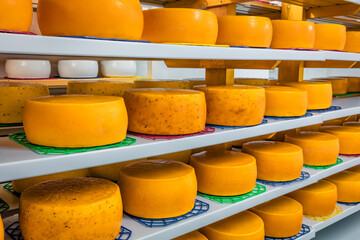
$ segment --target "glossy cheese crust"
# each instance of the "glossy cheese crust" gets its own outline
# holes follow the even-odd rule
[[[182,236],[172,239],[174,240],[208,240],[204,235],[197,231],[193,231],[195,232],[191,232]]]
[[[337,187],[338,199],[336,201],[349,203],[360,202],[360,173],[348,171],[344,171],[329,177],[329,178],[325,179],[335,184]]]
[[[67,90],[67,94],[80,94],[95,95],[112,96],[116,96],[123,97],[124,94],[127,89],[131,89],[134,88],[134,83],[121,82],[115,81],[105,81],[102,80],[98,81],[71,81],[68,83]]]
[[[356,127],[348,126],[324,126],[320,128],[320,131],[327,132],[336,136],[339,138],[340,148],[339,154],[360,154],[360,128]]]
[[[189,81],[182,80],[176,81],[178,80],[137,80],[134,82],[136,88],[163,88],[182,89],[190,89],[190,86]]]
[[[346,42],[345,46],[344,51],[351,52],[360,53],[360,31],[347,31],[346,36]]]
[[[344,50],[345,45],[346,41],[346,28],[344,25],[338,24],[333,24],[322,23],[318,24],[315,24],[315,40],[314,49],[325,50],[336,50],[340,51]]]
[[[32,0],[1,0],[0,3],[1,14],[0,15],[0,30],[23,31],[29,31],[32,23],[33,13]]]

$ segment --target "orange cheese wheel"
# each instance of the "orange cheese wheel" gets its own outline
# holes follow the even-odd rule
[[[199,91],[189,90],[163,89],[134,89],[130,90],[127,90],[124,97],[129,117],[129,130],[138,133],[162,135],[176,135],[196,133],[204,130],[206,118],[206,109],[205,94]]]
[[[332,86],[334,96],[335,95],[340,95],[347,94],[348,88],[348,79],[344,77],[345,78],[330,77],[332,78],[323,78],[311,79],[314,80],[318,80],[327,81],[331,82]]]
[[[174,240],[208,240],[204,235],[197,231],[193,231],[195,232],[191,232],[182,236],[172,239]]]
[[[1,0],[0,3],[1,14],[0,15],[0,30],[23,31],[29,31],[32,23],[33,13],[32,0]]]
[[[314,216],[327,216],[331,214],[335,211],[337,199],[337,189],[336,185],[328,181],[322,180],[316,183],[288,194],[288,196],[296,200],[302,204],[304,214]]]
[[[339,154],[360,154],[360,128],[356,127],[348,126],[324,126],[320,128],[320,130],[321,131],[327,132],[336,136],[339,138],[340,148]]]
[[[270,47],[273,31],[271,21],[268,17],[247,16],[218,16],[219,31],[217,40],[217,44],[235,46],[262,47],[266,48]]]
[[[251,155],[256,158],[257,168],[257,178],[261,180],[272,181],[290,181],[296,179],[300,177],[303,165],[303,152],[301,148],[293,144],[281,142],[271,141],[254,141],[243,144],[242,151]]]
[[[346,41],[346,28],[345,26],[340,24],[335,24],[322,23],[318,24],[315,24],[315,40],[314,49],[325,50],[337,50],[341,51],[344,50],[345,45]]]
[[[244,85],[261,86],[268,86],[269,84],[269,80],[267,79],[255,79],[237,78],[238,79],[234,79],[234,83],[238,85]]]
[[[207,118],[206,123],[215,125],[234,126],[248,126],[260,124],[263,120],[265,109],[265,91],[263,88],[252,86],[245,86],[237,85],[235,86],[214,86],[204,87],[200,86],[194,88],[197,90],[203,91],[206,97],[207,111]]]
[[[204,234],[209,240],[263,240],[265,236],[264,231],[264,222],[260,217],[253,213],[249,211],[244,211],[227,218],[212,224],[200,229],[200,232]]]
[[[332,101],[332,97],[333,95],[331,82],[325,81],[305,81],[301,82],[294,82],[284,83],[284,85],[299,88],[307,91],[308,93],[308,110],[325,109],[331,107]]]
[[[116,238],[120,232],[123,213],[122,202],[119,187],[114,183],[108,180],[92,178],[71,178],[48,181],[38,184],[27,189],[23,192],[20,198],[20,202],[19,219],[22,236],[26,239],[48,240],[51,239],[93,239],[112,240]]]
[[[141,6],[139,0],[104,0],[100,1],[96,0],[72,0],[70,6],[67,1],[57,0],[39,0],[37,10],[38,22],[42,35],[57,36],[65,35],[76,36],[88,36],[104,38],[113,38],[135,40],[140,40],[143,29],[143,15]]]
[[[360,122],[352,121],[350,122],[344,122],[343,125],[344,126],[359,127],[360,127]]]
[[[168,160],[177,161],[185,163],[189,163],[191,157],[192,151],[193,150],[187,150],[183,151],[166,154],[150,157],[147,159],[161,159]]]
[[[281,49],[298,48],[311,49],[314,47],[315,39],[315,28],[314,23],[305,21],[285,20],[272,20],[273,32],[273,37],[271,45],[271,48]]]
[[[347,77],[348,81],[348,91],[349,93],[353,93],[356,92],[354,93],[360,92],[360,77]]]
[[[169,42],[174,43],[215,44],[216,42],[218,31],[218,24],[216,15],[212,12],[204,10],[179,8],[162,8],[158,9],[144,10],[144,29],[142,39],[150,41],[154,43],[160,43]]]
[[[100,80],[98,81],[69,81],[68,83],[67,90],[67,94],[84,94],[95,95],[116,96],[123,97],[124,94],[127,89],[131,89],[135,87],[133,83],[122,82],[118,81],[108,81]]]
[[[264,222],[265,228],[265,235],[269,237],[278,238],[284,238],[293,236],[299,233],[302,227],[303,215],[303,208],[301,204],[295,200],[291,198],[284,196],[280,197],[272,200],[255,207],[251,209],[254,213],[261,217]]]
[[[351,52],[360,53],[360,31],[347,31],[346,36],[346,42],[345,46],[344,51]]]
[[[266,105],[265,116],[288,117],[298,116],[302,116],[306,114],[308,100],[307,91],[298,88],[281,86],[271,86],[265,88],[266,98]]]
[[[301,132],[297,133],[287,133],[285,137],[285,141],[293,144],[297,145],[302,148],[303,152],[304,160],[304,164],[308,165],[321,166],[331,165],[336,163],[339,152],[339,138],[331,134],[322,132]]]
[[[179,216],[191,211],[194,206],[197,193],[197,183],[194,169],[190,166],[180,162],[165,160],[146,160],[129,164],[121,168],[118,181],[123,199],[124,211],[135,216],[145,218],[167,218]]]
[[[327,178],[328,181],[330,181],[336,185],[337,187],[338,198],[337,201],[342,202],[350,203],[355,202],[360,202],[360,173],[348,171],[344,171]]]
[[[70,148],[99,146],[106,145],[120,142],[125,139],[127,130],[128,120],[125,104],[123,99],[119,97],[83,95],[60,95],[56,96],[42,97],[30,99],[25,102],[23,121],[25,131],[28,141],[34,144],[46,146],[59,147],[68,147]]]
[[[137,80],[135,81],[134,81],[136,89],[137,88],[165,88],[184,89],[190,89],[189,81],[181,80]]]
[[[221,151],[205,151],[192,155],[190,165],[194,167],[198,183],[198,191],[206,194],[220,196],[230,196],[241,195],[252,191],[255,187],[256,179],[257,175],[256,160],[253,156],[246,154],[229,150],[223,150]]]

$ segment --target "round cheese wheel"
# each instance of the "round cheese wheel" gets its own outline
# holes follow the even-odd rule
[[[296,200],[302,204],[304,214],[314,216],[327,216],[331,214],[335,211],[337,199],[337,189],[336,185],[328,181],[322,180],[316,183],[288,194],[288,196]]]
[[[332,182],[333,183],[337,186],[337,192],[338,194],[337,201],[347,203],[360,202],[360,173],[349,171],[344,171],[327,178],[327,180]]]
[[[127,90],[124,96],[129,118],[129,131],[146,134],[167,135],[176,135],[196,133],[204,130],[206,118],[206,109],[205,94],[199,91],[189,90],[163,89],[134,89],[130,90]]]
[[[199,192],[211,195],[222,196],[230,196],[241,195],[250,192],[255,188],[257,173],[256,160],[253,156],[239,152],[228,150],[223,150],[221,151],[206,151],[195,154],[191,156],[190,164],[194,167],[197,179]]]
[[[237,46],[258,47],[269,48],[271,43],[273,31],[271,21],[268,17],[248,16],[219,16],[218,19],[219,29],[217,41],[217,44],[228,45],[233,46]]]
[[[360,92],[360,77],[347,77],[348,81],[348,91],[349,93],[353,93],[356,92],[354,93]]]
[[[240,78],[236,78],[235,80],[234,78],[234,83],[238,85],[244,85],[261,86],[268,86],[269,84],[269,80],[267,79],[252,79]]]
[[[242,151],[246,153],[250,154],[256,158],[257,166],[257,179],[269,181],[290,181],[296,179],[300,177],[303,165],[303,152],[301,148],[293,144],[281,142],[273,141],[254,141],[243,144]]]
[[[1,14],[0,17],[0,30],[21,31],[29,31],[32,23],[33,13],[32,0],[2,0],[0,3]]]
[[[119,187],[114,183],[108,180],[92,178],[71,178],[48,181],[33,186],[25,190],[20,197],[20,202],[19,219],[22,236],[26,239],[48,240],[49,239],[97,239],[112,240],[116,238],[120,232],[123,212],[122,203]]]
[[[302,116],[306,114],[308,100],[307,91],[298,88],[281,86],[270,86],[265,88],[266,98],[266,105],[265,116],[288,117],[298,116]]]
[[[346,42],[345,46],[344,51],[351,52],[360,53],[360,31],[347,31],[346,36]]]
[[[49,91],[48,87],[44,85],[28,83],[12,82],[0,82],[0,123],[2,124],[21,123],[23,120],[23,110],[26,99],[49,95]]]
[[[284,85],[299,88],[307,91],[308,95],[308,110],[326,109],[330,107],[331,107],[332,101],[332,97],[333,95],[331,82],[325,81],[305,81],[301,82],[292,82],[284,83]]]
[[[298,133],[287,133],[285,137],[285,141],[293,144],[297,145],[302,148],[303,152],[304,160],[304,164],[309,165],[320,166],[324,166],[331,165],[336,163],[339,152],[339,138],[331,134],[322,132],[300,132]]]
[[[173,43],[214,44],[216,43],[218,31],[218,24],[216,15],[212,12],[204,10],[179,8],[161,8],[157,9],[144,10],[144,29],[142,39],[150,41],[154,43],[160,43],[169,42]]]
[[[135,40],[140,40],[143,29],[143,15],[141,6],[139,0],[104,0],[100,1],[94,0],[72,0],[70,6],[67,1],[57,0],[39,0],[37,10],[38,22],[42,35],[59,36],[65,35],[76,36],[88,36],[104,38],[113,38]]]
[[[324,126],[320,128],[320,131],[327,132],[336,136],[339,138],[340,148],[339,154],[360,154],[360,128],[356,127],[348,126]]]
[[[359,165],[357,166],[356,166],[347,170],[348,171],[353,172],[360,173],[360,165]]]
[[[360,127],[360,122],[352,121],[350,122],[344,122],[343,125],[344,126],[359,127]]]
[[[183,89],[190,89],[189,81],[181,80],[137,80],[134,82],[136,88],[164,88]]]
[[[251,209],[254,213],[261,217],[264,222],[265,228],[265,234],[267,237],[280,238],[285,238],[293,236],[299,233],[302,227],[303,217],[303,208],[301,204],[295,200],[291,198],[284,196],[280,197],[272,200],[255,207]]]
[[[331,82],[333,91],[334,96],[335,95],[340,95],[347,94],[348,88],[348,79],[346,78],[340,78],[336,79],[326,79]]]
[[[339,24],[319,23],[320,24],[315,24],[315,40],[314,49],[325,50],[337,50],[341,51],[344,50],[345,45],[346,41],[346,27],[343,25]]]
[[[311,49],[314,47],[315,39],[315,24],[311,22],[304,21],[286,20],[272,20],[273,32],[273,36],[271,46],[271,48],[282,49],[296,48]]]
[[[128,119],[125,105],[123,99],[119,97],[103,96],[81,95],[59,95],[57,96],[43,97],[28,99],[25,104],[24,113],[24,128],[28,141],[34,144],[55,147],[66,147],[70,148],[100,146],[121,142],[126,136]]]
[[[150,218],[154,219],[176,217],[188,213],[194,208],[197,191],[197,183],[194,169],[190,166],[180,162],[165,160],[145,160],[126,165],[120,171],[118,183],[120,187],[123,199],[124,211],[134,216],[145,218]]]
[[[147,159],[161,159],[168,160],[177,161],[185,163],[189,163],[191,156],[192,150],[184,150],[186,151],[182,151],[173,153],[166,154],[150,157]]]
[[[223,86],[195,87],[196,90],[204,91],[206,97],[207,111],[207,116],[206,123],[215,125],[234,126],[249,126],[261,124],[263,120],[265,109],[265,91],[263,88],[252,86],[244,86],[239,85],[235,86]]]
[[[67,90],[67,94],[82,94],[95,95],[116,96],[123,97],[124,94],[127,89],[131,89],[134,88],[134,83],[130,83],[117,81],[107,81],[101,80],[95,81],[97,80],[93,81],[69,81],[68,83]]]
[[[182,236],[172,239],[174,240],[208,240],[204,235],[197,231],[193,231],[195,232],[191,232]]]

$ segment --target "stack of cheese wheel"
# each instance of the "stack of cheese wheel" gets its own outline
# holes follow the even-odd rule
[[[289,49],[296,48],[307,49],[311,49],[314,47],[315,39],[315,28],[314,23],[305,21],[283,20],[272,20],[273,32],[273,37],[271,45],[271,48],[282,49]]]
[[[128,122],[127,113],[123,99],[119,97],[105,96],[79,95],[61,95],[57,96],[41,97],[26,100],[24,111],[24,128],[28,141],[34,144],[55,147],[65,147],[69,148],[101,146],[120,142],[125,139],[127,130]]]
[[[23,120],[23,110],[26,99],[50,95],[48,87],[44,85],[27,83],[11,82],[0,82],[0,113],[1,111],[0,118],[0,124],[4,124],[21,123]]]
[[[123,97],[125,90],[134,88],[134,83],[130,83],[117,81],[108,81],[101,80],[97,81],[69,81],[67,88],[67,94],[84,94],[95,95],[116,96]]]
[[[249,211],[245,211],[222,220],[212,224],[200,229],[200,232],[204,234],[209,240],[234,240],[238,239],[245,240],[263,240],[265,236],[264,222],[260,217],[253,213]]]
[[[282,196],[262,204],[251,209],[255,213],[263,219],[265,226],[265,234],[267,237],[278,238],[284,238],[291,237],[299,233],[302,227],[303,215],[303,208],[301,204],[295,200],[286,196]]]
[[[268,79],[254,79],[240,78],[236,78],[235,80],[234,78],[234,83],[238,85],[244,85],[261,86],[268,86],[270,84]]]
[[[263,88],[252,86],[239,86],[212,86],[206,87],[200,86],[194,88],[197,90],[203,91],[206,97],[207,113],[207,118],[206,123],[210,124],[228,126],[249,126],[261,124],[263,120],[265,109],[265,91]]]
[[[219,31],[217,40],[217,44],[235,46],[258,47],[269,48],[271,43],[273,32],[271,21],[268,17],[246,16],[218,16]]]
[[[308,105],[308,96],[307,91],[298,88],[281,86],[270,86],[265,88],[266,98],[266,105],[265,116],[286,117],[302,116],[306,114],[307,109]]]
[[[142,39],[150,41],[154,43],[180,43],[203,44],[215,44],[218,33],[218,24],[216,15],[212,12],[204,10],[176,8],[162,8],[158,9],[144,10],[144,29]]]
[[[207,240],[209,239],[204,236],[204,235],[197,231],[194,231],[176,238],[172,239],[175,240]]]
[[[288,194],[288,196],[296,200],[302,204],[304,214],[314,216],[327,216],[331,214],[335,211],[337,199],[337,189],[336,185],[328,181],[322,180],[316,183]]]
[[[304,164],[308,165],[319,166],[324,166],[331,165],[336,163],[339,152],[339,138],[331,134],[322,132],[301,132],[297,133],[287,133],[285,137],[285,141],[293,144],[297,145],[302,148],[304,157]]]
[[[123,167],[120,171],[118,183],[120,187],[123,199],[124,207],[124,211],[134,216],[153,219],[168,218],[184,215],[192,210],[194,206],[197,193],[197,183],[194,169],[190,166],[180,162],[165,160],[146,160],[129,164]]]
[[[190,89],[189,81],[181,80],[137,80],[134,82],[136,88],[162,88],[181,89]]]
[[[119,187],[114,183],[108,180],[92,178],[71,178],[48,181],[38,184],[27,189],[22,193],[20,200],[19,220],[21,229],[22,236],[26,239],[35,239],[39,240],[54,239],[97,239],[112,240],[116,238],[120,232],[123,212],[122,203]]]
[[[296,179],[300,177],[303,165],[303,152],[301,148],[293,144],[273,141],[254,141],[243,144],[242,151],[246,153],[250,154],[256,158],[257,168],[257,179],[269,181],[290,181]]]
[[[323,23],[319,24],[315,24],[315,40],[314,49],[323,50],[336,50],[340,51],[344,50],[345,45],[346,41],[346,28],[344,25],[338,24],[334,24]]]
[[[187,163],[191,162],[190,161],[192,150],[187,150],[183,151],[166,154],[150,157],[147,159],[160,159],[176,161]]]
[[[351,171],[344,171],[327,178],[327,180],[332,182],[333,183],[337,186],[338,197],[337,201],[342,202],[349,203],[360,202],[360,173]]]
[[[71,7],[69,7],[68,2],[60,0],[39,0],[37,10],[38,22],[42,35],[59,36],[88,36],[104,38],[113,38],[135,40],[140,40],[143,29],[143,15],[141,6],[139,0],[104,0],[100,1],[94,0],[75,0],[71,1]]]
[[[320,128],[320,131],[327,132],[338,137],[340,145],[340,149],[339,153],[342,154],[360,154],[360,129],[359,127],[347,126],[324,126]]]
[[[346,36],[346,42],[345,46],[344,51],[351,52],[360,53],[360,31],[347,31]]]
[[[331,107],[333,94],[332,91],[332,87],[331,82],[325,81],[305,81],[301,82],[292,82],[284,83],[284,85],[299,88],[307,91],[308,95],[308,110],[312,110],[325,109]]]
[[[311,79],[314,80],[323,80],[330,81],[332,85],[333,95],[340,95],[347,94],[348,88],[348,79],[346,78],[339,78],[333,77],[335,78],[327,78],[323,79],[319,78],[320,79]]]
[[[2,10],[2,14],[0,16],[0,30],[21,31],[29,31],[32,23],[33,12],[32,1],[28,0],[18,0],[12,1],[2,0],[0,3],[0,9]]]
[[[127,90],[124,96],[129,118],[129,130],[137,133],[161,135],[176,135],[196,133],[204,130],[206,118],[206,105],[204,92],[190,90],[168,89],[133,89],[131,90]]]
[[[255,187],[257,174],[256,159],[250,155],[238,152],[227,150],[220,151],[205,151],[192,155],[190,164],[193,166],[195,170],[198,183],[198,191],[209,195],[224,196],[230,196],[241,195],[252,191]]]
[[[345,126],[360,127],[360,122],[352,121],[350,122],[345,122],[344,121],[343,126]]]

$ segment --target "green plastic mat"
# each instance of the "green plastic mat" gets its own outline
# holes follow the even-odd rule
[[[9,209],[9,205],[2,199],[0,197],[0,213],[1,213],[8,210]]]
[[[20,132],[22,133],[17,133],[10,135],[9,136],[10,139],[28,148],[38,154],[45,155],[55,155],[68,154],[84,152],[104,149],[120,147],[132,145],[132,144],[136,143],[136,139],[130,137],[126,137],[126,139],[119,143],[108,145],[95,147],[73,148],[61,148],[51,147],[41,146],[33,144],[28,141],[24,132]]]
[[[336,163],[332,165],[322,166],[305,165],[303,166],[305,167],[314,169],[319,170],[328,169],[332,167],[340,164],[343,163],[343,160],[339,158],[338,158]]]
[[[3,187],[5,190],[17,197],[20,197],[20,193],[14,191],[16,190],[13,189],[12,182],[7,182],[9,183],[6,183]]]
[[[23,124],[21,123],[16,123],[12,124],[0,124],[0,127],[12,127],[19,126],[23,126]]]
[[[198,195],[208,199],[215,202],[223,204],[235,203],[248,199],[252,197],[263,193],[266,192],[266,187],[263,185],[256,183],[255,189],[246,194],[235,196],[219,196],[209,195],[198,192]]]
[[[348,96],[359,95],[360,93],[360,92],[356,93],[350,93],[339,95],[333,95],[336,97],[344,97]]]

